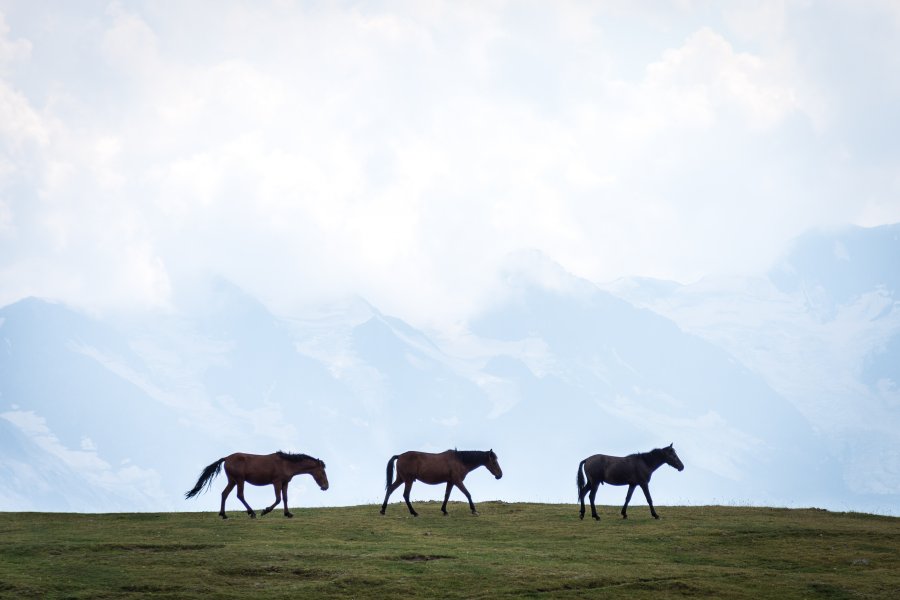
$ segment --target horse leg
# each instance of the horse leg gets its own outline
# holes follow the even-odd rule
[[[626,497],[625,502],[621,511],[623,519],[627,519],[627,507],[631,499],[634,490],[636,486],[634,484],[630,484],[628,490]]]
[[[641,488],[649,505],[652,516],[656,519],[660,518],[656,512],[652,502],[651,496],[649,491],[649,487],[648,483],[641,484]]]
[[[585,496],[591,489],[591,485],[589,481],[580,491],[579,494],[580,510],[579,517],[583,520],[585,513],[585,504],[584,500]]]
[[[290,512],[288,508],[288,499],[287,494],[288,486],[289,482],[284,482],[282,489],[282,494],[284,506],[284,516],[288,518],[292,518],[294,514]]]
[[[256,513],[249,505],[245,500],[243,492],[244,488],[244,482],[240,480],[237,484],[237,495],[239,499],[244,505],[246,507],[247,511],[251,518],[256,518]]]
[[[228,518],[225,512],[225,506],[226,500],[228,496],[236,484],[233,480],[229,479],[228,483],[222,493],[221,506],[219,515],[223,520]]]
[[[275,502],[271,505],[267,507],[262,511],[261,516],[264,516],[273,510],[281,501],[281,482],[273,482],[273,486],[275,491]]]
[[[476,509],[470,494],[465,486],[462,481],[455,482],[455,484],[465,495],[469,503],[470,508],[472,515],[478,516],[478,513]]]
[[[599,481],[587,484],[591,487],[589,496],[590,504],[592,512],[592,517],[596,520],[600,521],[600,517],[596,510],[595,501],[596,496],[600,483]]]
[[[403,495],[406,504],[412,516],[417,517],[418,513],[414,509],[411,503],[409,498],[412,485],[414,480],[408,480],[405,484]]]
[[[385,514],[386,509],[390,495],[401,485],[402,481],[399,477],[389,486],[386,492],[385,498],[380,512],[381,516]]]
[[[448,515],[446,508],[448,500],[450,496],[453,485],[453,482],[447,482],[446,492],[445,493],[445,497],[442,505],[441,510],[444,516]]]

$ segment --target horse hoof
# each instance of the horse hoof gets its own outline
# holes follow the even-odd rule
[[[294,515],[292,513],[286,512],[285,512],[284,516],[287,518],[293,518]]]
[[[385,509],[384,511],[383,509],[379,511],[382,516],[385,515]]]
[[[598,516],[593,516],[593,519],[596,521],[600,521],[600,517]]]
[[[222,513],[219,516],[224,520],[228,518],[226,514]]]
[[[580,520],[583,520],[584,518],[584,514],[580,514],[579,517]]]
[[[480,516],[478,512],[473,510],[472,512],[472,516]]]
[[[254,512],[250,512],[252,513],[248,513],[251,519],[255,519],[257,518],[257,514]]]

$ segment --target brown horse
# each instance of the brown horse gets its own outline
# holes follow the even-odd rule
[[[451,491],[454,485],[466,495],[473,516],[478,514],[469,492],[462,482],[469,472],[483,465],[498,479],[503,475],[494,451],[466,451],[448,450],[440,454],[410,451],[392,457],[387,464],[386,493],[380,513],[384,516],[390,494],[403,483],[405,484],[403,496],[410,513],[414,516],[418,516],[410,502],[409,495],[413,482],[418,480],[428,484],[447,483],[446,491],[441,510],[446,517],[447,513],[446,507]],[[397,478],[392,484],[394,465],[395,461],[397,468]]]
[[[206,467],[201,474],[194,488],[184,494],[186,499],[198,495],[204,487],[208,488],[219,473],[224,462],[228,483],[223,491],[219,516],[226,520],[225,501],[232,490],[236,485],[238,498],[244,505],[251,518],[256,518],[256,513],[244,499],[244,482],[259,486],[272,484],[275,489],[275,502],[263,510],[262,515],[268,514],[283,500],[285,517],[294,516],[288,509],[287,488],[294,475],[309,473],[324,492],[329,486],[323,461],[304,454],[294,454],[280,451],[267,455],[258,455],[242,453],[235,453],[220,459]]]
[[[649,490],[649,481],[653,472],[663,464],[668,464],[679,471],[685,469],[671,443],[668,447],[622,457],[610,456],[599,454],[586,458],[578,466],[577,482],[580,506],[580,518],[584,519],[585,509],[584,497],[590,490],[590,502],[593,519],[600,519],[595,507],[595,498],[599,484],[624,485],[629,486],[624,505],[621,510],[622,518],[627,518],[626,510],[635,488],[640,486],[649,505],[653,518],[660,519],[653,506]]]

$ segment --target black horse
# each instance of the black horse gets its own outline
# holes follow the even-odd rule
[[[585,509],[584,497],[589,491],[592,515],[595,520],[600,519],[595,507],[595,497],[600,483],[629,486],[624,505],[621,510],[622,517],[627,518],[626,510],[635,488],[640,486],[649,505],[652,516],[658,520],[659,516],[654,509],[649,490],[649,481],[654,471],[665,463],[680,471],[684,470],[684,465],[677,455],[672,444],[664,448],[620,457],[597,454],[582,460],[578,468],[577,478],[578,496],[580,507],[580,518],[584,519]]]

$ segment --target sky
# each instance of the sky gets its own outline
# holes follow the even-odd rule
[[[900,4],[891,0],[600,2],[138,2],[0,1],[0,306],[30,295],[56,299],[93,312],[174,308],[180,291],[198,274],[213,273],[229,279],[282,313],[349,292],[361,295],[383,310],[421,326],[446,328],[478,311],[495,293],[510,255],[537,249],[575,275],[597,282],[638,275],[690,283],[710,274],[762,272],[771,266],[791,239],[810,229],[899,222],[900,214]]]

